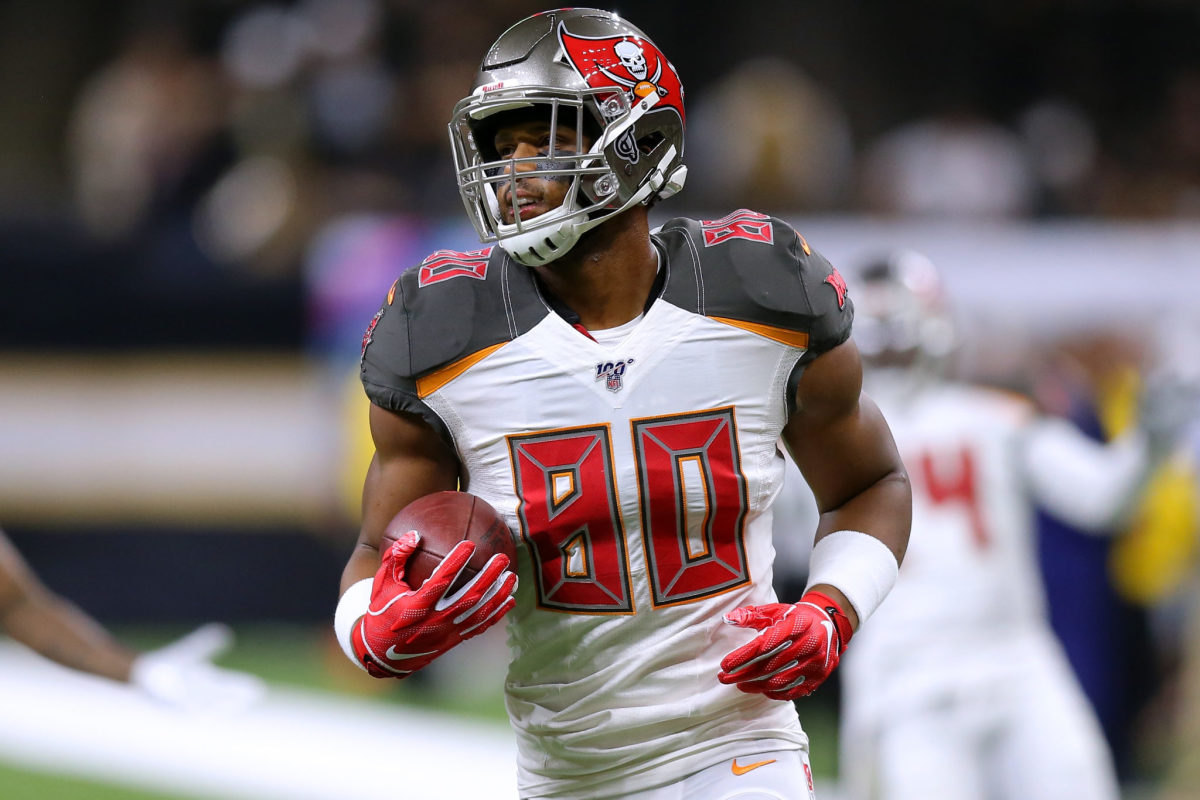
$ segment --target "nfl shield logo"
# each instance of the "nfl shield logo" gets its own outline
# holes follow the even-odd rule
[[[595,380],[605,380],[605,386],[608,391],[619,392],[623,387],[623,376],[627,368],[634,363],[635,359],[627,359],[614,362],[601,362],[596,365],[596,371]]]

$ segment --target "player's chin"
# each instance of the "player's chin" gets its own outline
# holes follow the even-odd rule
[[[527,223],[542,215],[549,209],[544,203],[539,202],[537,203],[523,206],[518,209],[521,222]],[[503,222],[510,225],[516,222],[516,216],[510,206],[502,210]]]

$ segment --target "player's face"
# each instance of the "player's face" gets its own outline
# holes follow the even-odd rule
[[[509,170],[516,179],[500,183],[496,189],[503,222],[511,225],[519,214],[521,220],[526,221],[558,208],[563,202],[571,181],[569,174],[556,177],[535,177],[523,174],[539,169],[567,168],[568,162],[556,163],[554,156],[576,154],[579,143],[575,129],[560,123],[553,131],[548,121],[532,120],[501,127],[494,137],[494,145],[499,156],[504,159],[537,158],[536,162],[512,162]],[[592,144],[586,135],[581,143],[586,150]]]

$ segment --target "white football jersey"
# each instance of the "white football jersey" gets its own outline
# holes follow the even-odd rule
[[[1093,442],[1066,422],[1040,418],[1028,400],[1008,393],[956,383],[910,384],[905,391],[885,382],[872,385],[868,375],[868,388],[888,422],[911,480],[913,499],[912,533],[896,587],[854,641],[856,653],[850,660],[869,660],[857,653],[869,648],[907,650],[914,641],[930,640],[956,646],[967,636],[1000,636],[1045,624],[1045,604],[1036,552],[1035,503],[1040,503],[1071,523],[1101,531],[1112,525],[1148,466],[1144,444],[1134,435],[1106,446]]]
[[[716,680],[721,658],[750,639],[751,632],[723,624],[722,614],[739,606],[772,602],[771,505],[782,483],[783,461],[777,447],[799,367],[847,338],[852,314],[840,276],[786,224],[752,212],[737,212],[720,221],[674,220],[654,234],[661,260],[658,286],[641,319],[618,341],[602,346],[572,326],[569,310],[556,311],[529,271],[495,250],[435,255],[401,277],[364,341],[363,380],[375,404],[421,414],[452,443],[470,480],[466,488],[497,507],[519,539],[517,606],[507,619],[512,659],[506,683],[507,705],[519,744],[519,781],[522,797],[612,797],[672,781],[750,749],[804,749],[808,745],[792,704],[741,692]]]
[[[956,384],[934,384],[901,398],[872,394],[887,419],[910,478],[913,497],[913,529],[901,570],[902,578],[863,631],[865,637],[886,636],[896,641],[910,641],[932,627],[948,637],[961,630],[985,630],[996,632],[1041,622],[1044,604],[1034,548],[1034,511],[1019,459],[1023,438],[1034,418],[1032,405],[1017,396]]]
[[[1029,402],[1012,395],[958,384],[933,384],[903,392],[878,391],[867,386],[888,421],[911,479],[913,499],[912,534],[895,588],[852,639],[839,667],[843,690],[842,753],[848,798],[900,800],[923,797],[1057,798],[1071,796],[1115,799],[1115,785],[1102,736],[1047,621],[1035,539],[1033,498],[1042,494],[1031,484],[1027,458],[1042,429]],[[1089,492],[1064,462],[1046,473],[1075,486],[1074,493]]]

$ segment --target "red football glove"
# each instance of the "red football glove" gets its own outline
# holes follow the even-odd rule
[[[408,530],[384,553],[381,565],[373,581],[371,600],[367,611],[353,630],[351,639],[355,656],[371,676],[402,678],[423,667],[459,643],[482,633],[497,621],[515,605],[516,574],[508,569],[510,560],[503,554],[494,555],[479,573],[453,595],[446,592],[474,552],[475,544],[465,541],[457,544],[419,589],[413,590],[404,580],[405,563],[418,546],[419,533]]]
[[[752,641],[728,654],[722,661],[718,679],[722,684],[735,684],[742,692],[763,694],[772,699],[791,700],[812,694],[832,672],[852,635],[852,629],[849,621],[836,602],[822,592],[810,591],[795,605],[778,603],[737,608],[725,615],[725,623],[761,631]]]

